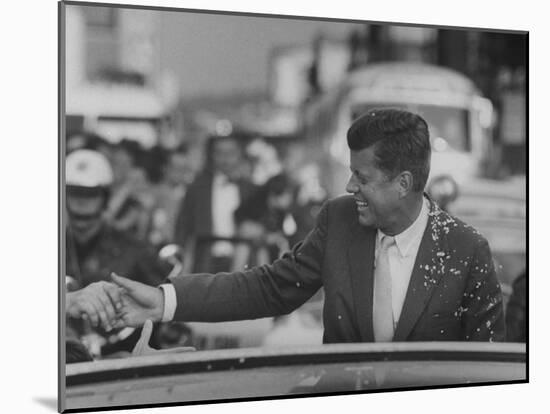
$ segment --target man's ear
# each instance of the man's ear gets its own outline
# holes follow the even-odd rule
[[[414,177],[410,171],[403,171],[396,177],[399,193],[399,197],[402,198],[406,197],[413,189],[414,181]]]

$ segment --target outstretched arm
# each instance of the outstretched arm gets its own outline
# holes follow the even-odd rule
[[[321,269],[324,253],[327,214],[326,207],[319,214],[317,226],[308,234],[304,241],[295,246],[293,250],[271,265],[267,265],[244,272],[208,274],[182,275],[171,279],[172,285],[170,289],[175,292],[176,297],[175,320],[212,322],[250,319],[285,314],[290,312],[302,304],[321,287]],[[148,319],[158,321],[162,319],[165,309],[163,290],[147,286],[113,274],[112,281],[124,289],[121,321],[116,326],[140,326]]]
[[[270,265],[266,265],[242,272],[210,274],[198,274],[176,277],[171,279],[177,298],[177,306],[175,310],[175,319],[185,321],[215,322],[250,319],[280,315],[289,313],[307,301],[322,285],[321,278],[327,232],[328,208],[326,204],[319,214],[316,225],[303,241],[297,244],[292,250]]]

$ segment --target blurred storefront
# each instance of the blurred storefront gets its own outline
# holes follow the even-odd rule
[[[66,93],[67,131],[68,135],[84,130],[96,132],[113,143],[125,139],[134,139],[146,148],[159,144],[171,147],[176,144],[179,121],[174,111],[179,99],[178,83],[173,74],[162,67],[159,57],[159,42],[160,14],[146,11],[107,7],[82,6],[67,7],[66,62]]]

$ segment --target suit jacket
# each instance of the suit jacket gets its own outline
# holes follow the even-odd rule
[[[374,341],[372,321],[374,260],[376,229],[359,225],[354,197],[344,196],[325,203],[318,216],[316,225],[306,238],[280,259],[271,264],[243,272],[179,276],[172,280],[177,296],[176,319],[188,321],[221,321],[258,318],[289,313],[305,302],[322,286],[326,292],[323,314],[324,328],[324,343]],[[400,318],[395,331],[394,341],[458,341],[462,340],[495,341],[504,339],[504,326],[501,289],[497,280],[487,240],[473,228],[446,213],[431,201],[428,224],[420,244]]]
[[[527,336],[527,274],[524,270],[515,280],[513,283],[513,290],[508,302],[505,314],[507,341],[514,342],[526,342]]]

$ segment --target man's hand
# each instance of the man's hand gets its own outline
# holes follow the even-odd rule
[[[117,286],[107,282],[101,281],[89,285],[82,289],[72,292],[67,292],[66,297],[66,312],[70,317],[88,319],[94,327],[102,326],[107,331],[111,330],[117,318],[117,312],[121,310],[123,305],[121,294],[121,289]]]
[[[119,313],[119,319],[114,326],[118,328],[127,326],[140,327],[149,319],[155,322],[161,321],[164,308],[164,294],[161,289],[143,284],[117,275],[113,273],[111,275],[113,281],[118,287],[123,289],[122,300],[122,307]]]

